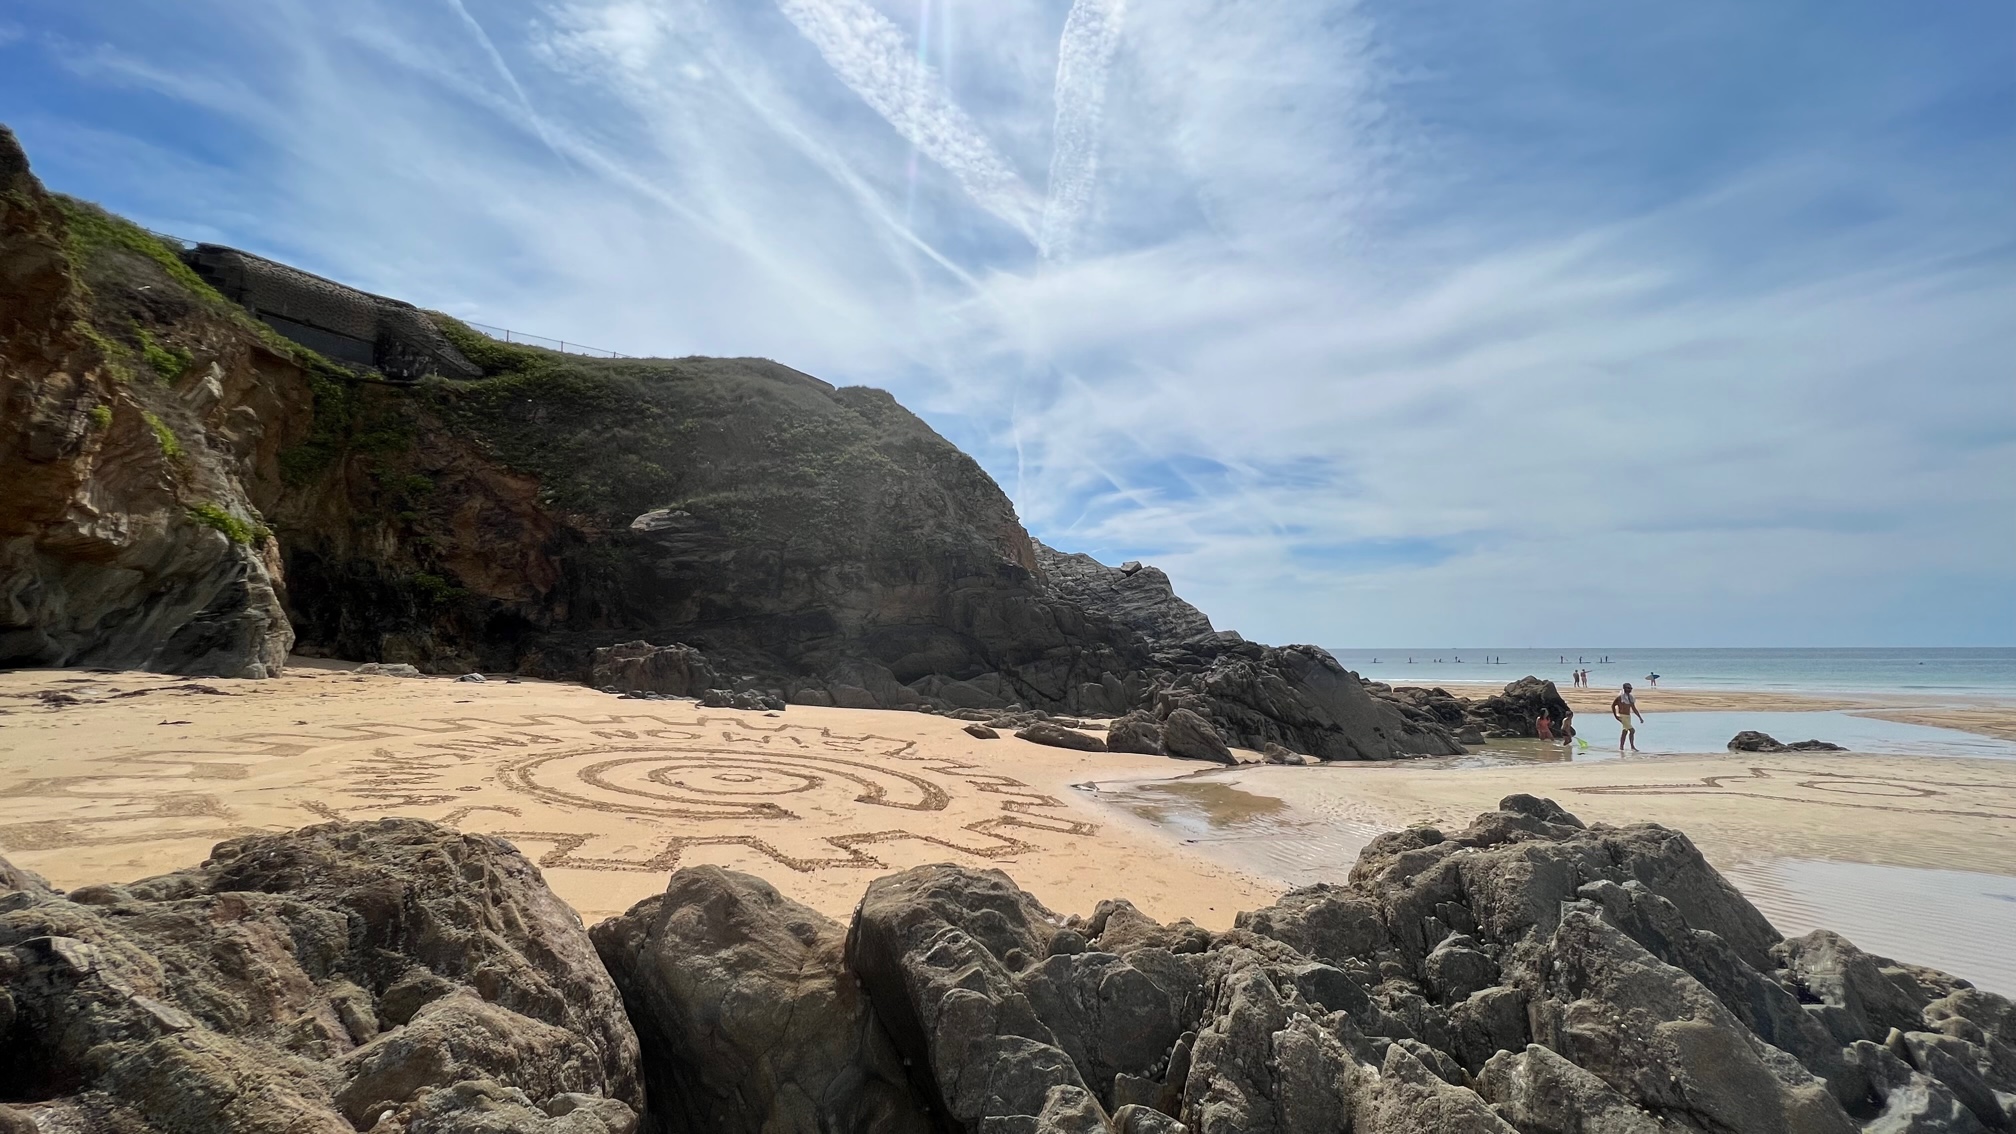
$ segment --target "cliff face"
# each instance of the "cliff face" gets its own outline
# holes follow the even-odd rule
[[[0,665],[100,665],[243,677],[273,674],[290,651],[459,673],[476,669],[584,680],[594,649],[630,639],[699,649],[728,685],[805,703],[901,707],[1198,712],[1236,745],[1372,757],[1461,750],[1338,686],[1338,674],[1219,633],[1152,568],[1114,569],[1035,545],[998,487],[975,462],[880,390],[841,388],[763,359],[591,359],[498,342],[445,318],[294,272],[320,289],[269,326],[205,283],[235,254],[206,245],[189,254],[94,207],[45,193],[10,135],[0,131],[0,480]],[[325,309],[399,312],[425,322],[451,367],[341,365],[280,334]],[[1363,734],[1345,744],[1341,719]]]
[[[205,302],[169,250],[140,231],[90,208],[54,199],[35,181],[11,132],[0,129],[0,486],[0,665],[106,665],[225,676],[266,676],[281,666],[293,638],[276,590],[281,565],[247,492],[288,436],[302,369],[262,339],[227,304]]]

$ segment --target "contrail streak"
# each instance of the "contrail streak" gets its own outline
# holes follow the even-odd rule
[[[1065,259],[1071,254],[1082,220],[1091,207],[1097,176],[1101,127],[1110,64],[1120,38],[1126,0],[1074,0],[1060,38],[1054,97],[1055,117],[1048,191],[1038,241],[1039,252],[1047,259]]]
[[[917,149],[952,174],[972,200],[1035,240],[1038,209],[1034,194],[963,109],[954,102],[936,72],[910,50],[900,29],[863,0],[777,0],[779,9],[817,49],[838,77]]]
[[[565,156],[550,134],[543,119],[533,107],[524,89],[486,31],[467,9],[462,0],[446,0],[472,34],[512,91],[534,130],[550,151],[565,161]]]

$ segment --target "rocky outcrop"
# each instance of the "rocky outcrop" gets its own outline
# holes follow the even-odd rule
[[[495,1134],[623,1134],[643,1105],[637,1043],[617,993],[577,917],[546,888],[536,869],[507,844],[408,819],[333,825],[224,843],[198,868],[120,886],[92,886],[62,895],[23,875],[3,871],[14,890],[0,895],[0,1096],[48,1128],[183,1132],[491,1131]]]
[[[1210,722],[1229,745],[1259,750],[1269,743],[1326,760],[1381,760],[1421,754],[1461,755],[1465,750],[1446,727],[1371,696],[1363,682],[1322,649],[1312,646],[1265,647],[1249,642],[1208,650],[1158,656],[1172,673],[1154,694],[1154,712],[1165,720],[1175,709],[1187,709]]]
[[[752,877],[707,866],[676,871],[664,892],[585,933],[515,850],[418,821],[336,824],[222,844],[202,867],[141,882],[62,892],[0,861],[0,1130],[249,1131],[399,1134],[622,1134],[645,1131],[1255,1134],[1853,1134],[2001,1131],[2016,1127],[2016,1004],[1945,974],[1867,954],[1832,932],[1786,940],[1676,832],[1653,824],[1590,827],[1548,800],[1513,795],[1457,833],[1418,826],[1374,839],[1344,882],[1298,890],[1216,934],[1184,921],[1162,926],[1125,900],[1102,901],[1089,917],[1055,915],[1000,872],[928,865],[872,881],[846,930]]]
[[[721,678],[698,650],[682,644],[655,646],[643,641],[631,641],[593,651],[588,682],[592,687],[608,691],[637,693],[649,692],[682,697],[697,697],[704,691],[722,686]]]
[[[1049,586],[1080,607],[1099,611],[1143,637],[1152,649],[1162,650],[1192,644],[1214,644],[1222,639],[1205,614],[1176,595],[1168,575],[1158,568],[1131,561],[1116,568],[1103,565],[1089,555],[1059,552],[1037,541],[1032,541],[1037,564]]]
[[[190,299],[174,276],[180,262],[154,238],[86,205],[54,198],[35,180],[13,134],[0,126],[0,485],[0,665],[118,666],[199,675],[262,677],[278,671],[294,638],[280,598],[281,559],[244,484],[247,465],[282,442],[299,415],[283,408],[288,386],[300,387],[300,370],[223,311]]]
[[[822,915],[783,897],[761,879],[712,867],[698,867],[675,872],[665,893],[593,928],[592,936],[637,1026],[650,1102],[646,1134],[767,1134],[778,1131],[878,1131],[924,1134],[932,1129],[914,1097],[901,1060],[855,978],[842,964],[843,929]]]
[[[1846,751],[1844,746],[1814,739],[1789,743],[1781,742],[1767,734],[1753,730],[1744,730],[1737,733],[1727,744],[1728,750],[1742,752],[1765,752]]]
[[[1546,717],[1558,738],[1561,722],[1573,713],[1552,682],[1531,675],[1507,684],[1499,694],[1476,700],[1456,696],[1443,689],[1406,686],[1395,687],[1368,681],[1365,688],[1377,699],[1400,708],[1410,719],[1434,722],[1472,743],[1480,743],[1487,739],[1534,738],[1538,736],[1538,718]]]

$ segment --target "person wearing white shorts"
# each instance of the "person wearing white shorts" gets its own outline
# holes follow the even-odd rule
[[[1632,718],[1635,713],[1638,723],[1644,720],[1642,713],[1637,707],[1632,685],[1625,682],[1619,695],[1612,700],[1611,711],[1620,724],[1619,752],[1624,752],[1627,741],[1632,752],[1638,751],[1635,741],[1635,726]]]

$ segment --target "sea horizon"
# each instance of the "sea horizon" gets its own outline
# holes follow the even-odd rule
[[[1588,669],[1592,688],[1616,687],[1624,682],[1643,684],[1649,674],[1657,674],[1659,688],[1807,693],[2016,699],[2016,647],[1758,647],[1730,648],[1558,647],[1417,647],[1327,648],[1340,663],[1367,679],[1392,684],[1506,683],[1531,674],[1566,686],[1574,669]]]

